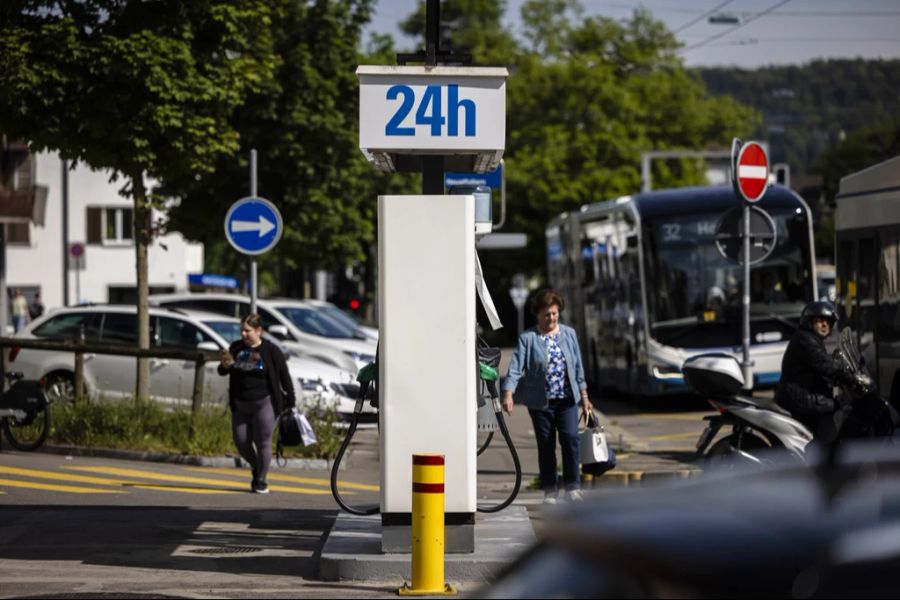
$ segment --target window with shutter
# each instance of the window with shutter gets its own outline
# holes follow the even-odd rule
[[[102,209],[98,207],[87,207],[87,234],[86,238],[88,244],[101,244],[103,240],[102,237]]]

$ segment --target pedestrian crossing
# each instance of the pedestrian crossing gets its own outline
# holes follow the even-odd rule
[[[53,469],[39,469],[0,465],[0,494],[6,494],[8,489],[23,489],[76,494],[127,494],[134,489],[151,490],[181,494],[225,495],[247,493],[249,489],[249,470],[206,467],[175,467],[170,470],[155,470],[147,468],[132,468],[104,465],[81,466],[63,465]],[[268,477],[269,487],[272,491],[292,494],[315,495],[330,495],[330,481],[326,479],[270,472]],[[348,482],[338,484],[345,496],[363,491],[377,492],[380,488],[376,485]]]

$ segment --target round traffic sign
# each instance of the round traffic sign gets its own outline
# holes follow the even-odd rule
[[[268,200],[256,197],[248,197],[237,201],[229,209],[226,215],[224,224],[226,237],[230,244],[238,251],[250,255],[257,255],[267,252],[277,244],[283,232],[283,222],[278,208]]]
[[[736,167],[737,188],[742,197],[749,202],[757,202],[764,194],[768,184],[769,168],[768,158],[765,151],[761,145],[755,142],[749,142],[742,146],[739,152]]]
[[[743,265],[743,242],[741,234],[743,226],[743,207],[739,206],[728,210],[720,220],[716,228],[715,239],[716,247],[722,256]],[[767,212],[756,206],[750,206],[750,265],[755,264],[767,258],[774,249],[777,241],[777,232],[774,220]]]
[[[69,252],[71,256],[77,258],[81,257],[84,253],[84,245],[79,242],[74,242],[76,243],[71,243],[69,248]]]

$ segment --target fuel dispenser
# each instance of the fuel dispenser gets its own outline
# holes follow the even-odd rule
[[[411,318],[421,294],[432,295],[443,287],[435,283],[411,281],[399,271],[394,294],[380,294],[381,307],[393,300],[395,311],[382,313],[382,330],[377,362],[359,371],[360,391],[348,431],[332,467],[331,488],[336,501],[344,510],[357,515],[382,514],[384,552],[407,551],[409,544],[408,521],[404,518],[410,496],[408,459],[417,447],[451,447],[447,455],[463,459],[464,472],[456,465],[456,480],[468,484],[465,494],[456,494],[454,507],[450,504],[451,488],[447,486],[447,547],[463,551],[474,543],[474,512],[499,512],[512,503],[521,487],[521,465],[502,413],[498,389],[500,350],[488,346],[475,335],[474,302],[475,273],[481,270],[473,268],[470,273],[462,272],[469,285],[449,284],[454,297],[462,306],[461,312],[470,335],[446,336],[434,345],[420,329],[423,321],[435,319],[444,325],[453,315],[449,309]],[[359,418],[366,400],[379,410],[380,447],[382,462],[382,484],[396,488],[396,495],[382,487],[382,507],[354,508],[345,503],[338,489],[339,466],[357,428]],[[476,459],[489,445],[494,433],[500,430],[514,461],[515,481],[512,492],[504,501],[492,506],[476,506],[474,502]],[[467,194],[445,196],[427,209],[422,197],[394,197],[403,199],[390,201],[402,210],[417,212],[436,210],[441,216],[437,223],[446,223],[456,213],[461,213],[472,235],[465,235],[455,250],[468,255],[474,264],[475,226],[467,213],[475,207],[475,196]],[[457,237],[447,227],[441,234],[429,230],[396,237],[384,252],[397,263],[402,260],[391,253],[418,248],[415,258],[421,257],[422,247],[430,246],[440,255],[449,247],[447,237]],[[463,344],[469,357],[442,367],[433,362],[445,359],[439,348],[441,342]],[[448,427],[448,416],[464,426],[459,433]],[[477,431],[488,432],[487,440],[477,447]],[[436,395],[448,404],[437,410],[432,404]],[[400,368],[390,368],[391,356],[403,361]],[[452,459],[447,459],[447,482],[451,481]],[[434,278],[448,277],[443,269],[435,269]],[[402,341],[390,338],[402,330],[407,337]],[[490,225],[489,219],[479,225],[488,234]],[[390,211],[386,210],[380,214],[389,223]],[[384,505],[401,509],[385,513]],[[386,287],[395,283],[387,273]],[[391,234],[380,230],[380,240]],[[453,398],[457,393],[464,401]]]
[[[484,215],[484,197],[476,189],[460,195],[443,193],[443,170],[483,172],[497,168],[505,146],[505,95],[506,69],[438,66],[358,67],[360,84],[360,148],[373,166],[384,171],[423,169],[423,195],[378,197],[378,295],[380,338],[376,366],[361,371],[361,389],[354,418],[332,470],[332,491],[340,506],[356,514],[381,514],[383,552],[409,552],[411,528],[411,455],[421,452],[445,455],[445,548],[447,552],[474,552],[479,411],[481,397],[483,430],[496,427],[483,416],[492,411],[498,429],[504,434],[517,466],[517,483],[510,499],[486,510],[499,510],[513,501],[521,480],[519,462],[503,420],[496,388],[496,368],[500,358],[482,349],[486,361],[479,360],[476,322],[476,290],[495,329],[500,324],[482,277],[475,248],[476,234],[489,231],[490,209],[476,226],[476,197]],[[380,507],[361,510],[348,507],[337,490],[339,463],[355,431],[359,412],[373,383],[379,415]]]

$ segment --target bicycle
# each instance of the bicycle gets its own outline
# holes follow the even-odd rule
[[[50,410],[49,401],[42,381],[24,380],[22,372],[8,372],[4,375],[11,385],[0,397],[0,421],[2,421],[2,429],[13,448],[24,451],[35,450],[43,444],[49,432],[50,424]]]

